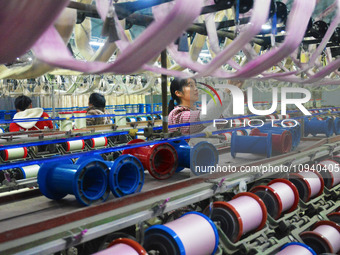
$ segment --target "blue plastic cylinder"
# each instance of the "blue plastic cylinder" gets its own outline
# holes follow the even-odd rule
[[[178,167],[175,172],[179,172],[186,168],[190,168],[192,172],[196,175],[205,174],[210,172],[210,167],[215,167],[219,159],[219,155],[217,149],[211,144],[207,142],[203,141],[198,143],[191,148],[188,143],[184,139],[179,141],[175,141],[169,142],[176,150],[178,155]],[[196,171],[199,169],[201,171]]]
[[[336,135],[340,135],[340,117],[339,119],[338,117],[334,119],[334,132]]]
[[[210,218],[203,214],[198,212],[190,212],[186,213],[176,220],[168,223],[164,225],[155,225],[148,228],[145,232],[145,239],[144,246],[146,250],[158,250],[158,248],[161,248],[160,253],[162,250],[165,254],[188,255],[192,255],[208,254],[211,252],[212,255],[216,252],[219,242],[219,238],[218,231],[216,225],[212,222]],[[207,240],[206,236],[207,234],[205,230],[198,232],[194,232],[200,229],[201,225],[211,226],[211,230],[213,231],[215,240],[214,243],[210,243],[203,246],[203,247],[207,247],[211,246],[213,248],[209,251],[201,251],[201,253],[196,249],[191,249],[191,254],[188,250],[190,249],[191,245],[195,245],[195,242],[201,245]],[[191,215],[197,215],[202,218],[198,218],[193,222],[189,222],[189,220],[194,220]],[[200,224],[201,221],[207,222],[209,224]],[[190,224],[192,224],[196,227],[190,229]],[[178,220],[182,221],[180,224],[175,222]],[[192,250],[196,250],[194,254]],[[189,241],[191,237],[192,241]]]
[[[304,127],[304,133],[305,137],[311,134],[314,136],[316,136],[318,134],[323,134],[327,136],[325,137],[329,137],[333,135],[333,127],[334,127],[333,123],[333,119],[329,118],[328,118],[324,120],[320,120],[315,117],[314,117],[310,120],[307,118],[305,118]]]
[[[110,168],[109,181],[109,185],[112,192],[116,197],[120,197],[138,192],[142,189],[144,182],[144,169],[142,164],[139,159],[131,155],[123,155],[116,158],[114,162],[107,162],[107,164]]]
[[[47,197],[51,199],[58,200],[63,198],[68,194],[73,194],[80,203],[84,205],[90,205],[99,201],[101,202],[106,200],[109,196],[110,190],[108,183],[109,173],[109,168],[103,160],[87,158],[86,156],[78,159],[76,163],[72,164],[69,162],[63,163],[59,162],[51,163],[44,163],[40,168],[38,175],[38,183],[40,191]]]
[[[313,255],[317,255],[317,253],[310,247],[303,243],[296,242],[293,242],[286,244],[282,247],[280,252],[277,253],[277,255],[281,255],[282,253],[282,255],[287,254],[287,251],[284,250],[290,246],[300,246],[304,248],[305,248],[306,252],[307,252],[306,255],[308,252]],[[294,255],[296,254],[292,254],[290,255]]]
[[[274,134],[281,134],[285,131],[290,131],[292,135],[292,150],[297,149],[295,148],[299,145],[301,138],[301,131],[300,126],[296,126],[298,127],[285,127],[287,128],[281,127],[263,127],[257,128],[263,133],[268,133],[270,132]]]
[[[245,153],[264,154],[269,158],[272,154],[272,141],[271,132],[268,132],[268,136],[261,137],[259,136],[238,136],[235,130],[232,135],[231,142],[231,155],[234,159],[236,157],[236,153]]]
[[[145,112],[148,114],[152,113],[151,112],[151,104],[145,104]]]
[[[141,113],[145,113],[145,105],[143,104],[138,104],[138,107],[139,111],[137,112]]]

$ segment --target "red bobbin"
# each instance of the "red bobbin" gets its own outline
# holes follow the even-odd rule
[[[340,162],[340,157],[335,155],[333,159],[330,159],[324,160],[318,163],[321,167],[322,168],[319,172],[323,178],[324,179],[325,187],[328,187],[326,188],[330,189],[334,187],[340,183],[340,164],[336,161],[339,160]]]
[[[290,151],[291,151],[292,145],[292,137],[291,132],[287,131],[283,131],[282,134],[272,134],[272,147],[273,151],[280,153],[286,153]],[[261,131],[257,128],[256,128],[252,130],[250,134],[252,136],[268,136],[268,134],[266,133],[261,133]]]
[[[304,243],[313,249],[317,254],[328,253],[337,254],[340,250],[340,226],[334,222],[328,221],[319,221],[313,226],[312,231],[303,232],[300,236]]]
[[[171,177],[175,172],[178,166],[178,155],[176,149],[171,145],[167,143],[160,143],[162,144],[151,145],[153,146],[148,145],[146,146],[129,149],[124,150],[122,154],[130,154],[138,158],[142,163],[144,168],[147,169],[152,176],[157,179],[167,179]],[[135,139],[127,143],[130,145],[145,142],[144,140],[140,139]]]
[[[323,193],[324,187],[324,181],[321,175],[318,172],[310,171],[305,170],[307,171],[302,171],[298,173],[291,173],[289,176],[289,181],[290,181],[295,185],[298,190],[300,199],[305,202],[307,202],[311,199],[319,196]]]
[[[287,212],[292,212],[297,208],[299,200],[299,194],[297,189],[294,184],[286,179],[276,179],[270,182],[269,182],[267,186],[263,185],[257,186],[249,190],[261,198],[265,204],[267,208],[268,214],[275,219],[281,218],[282,213]]]

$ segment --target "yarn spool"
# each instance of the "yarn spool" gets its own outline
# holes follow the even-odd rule
[[[137,119],[137,121],[147,121],[147,119],[148,121],[147,116],[138,116]]]
[[[178,167],[175,172],[179,172],[186,168],[190,168],[192,172],[196,175],[204,174],[210,172],[200,170],[210,170],[211,166],[215,167],[218,162],[219,156],[217,149],[211,144],[207,142],[203,141],[198,143],[191,148],[188,143],[185,140],[175,141],[168,142],[176,149],[178,157]],[[197,171],[197,167],[199,170],[201,171]]]
[[[21,171],[23,175],[23,179],[33,178],[37,177],[40,167],[40,165],[34,164],[35,165],[30,165],[22,167],[19,167],[19,168]]]
[[[106,162],[110,168],[109,181],[109,185],[112,192],[116,197],[120,197],[138,192],[142,189],[144,182],[144,169],[142,163],[135,157],[131,155],[121,155],[113,162]]]
[[[58,112],[59,118],[63,118],[63,120],[60,120],[59,123],[59,130],[62,131],[68,131],[72,130],[72,122],[73,112]]]
[[[312,248],[317,254],[326,253],[330,253],[335,254],[340,251],[340,226],[333,222],[329,221],[318,221],[314,226],[312,231],[303,232],[300,236],[304,243]]]
[[[178,219],[163,225],[156,225],[152,226],[145,231],[144,248],[148,251],[154,250],[159,252],[159,254],[174,255],[198,255],[215,254],[218,247],[219,238],[216,226],[208,217],[203,214],[196,212],[188,212]]]
[[[27,148],[25,147],[20,147],[18,148],[7,149],[0,151],[0,153],[1,157],[4,161],[20,159],[24,159],[26,158],[28,154],[27,153]]]
[[[108,198],[110,191],[108,184],[109,173],[109,169],[104,160],[90,159],[83,157],[77,160],[76,165],[70,162],[62,164],[59,162],[46,163],[42,164],[38,173],[38,182],[39,188],[43,195],[51,199],[60,200],[68,194],[73,194],[80,203],[87,206],[97,202],[103,202]]]
[[[135,117],[126,117],[126,122],[130,123],[133,122],[137,122],[137,118]]]
[[[86,128],[86,118],[83,117],[86,117],[86,113],[88,112],[84,111],[75,111],[74,110],[73,115],[75,118],[75,129],[79,129]]]
[[[231,142],[231,155],[234,159],[236,157],[236,153],[245,153],[264,154],[269,158],[272,154],[272,137],[271,133],[268,133],[268,136],[264,137],[256,136],[238,136],[236,132],[234,131],[232,135]]]
[[[137,104],[133,104],[133,113],[139,113],[139,105]]]
[[[95,138],[94,138],[87,140],[88,145],[92,148],[95,149],[93,148],[103,147],[107,146],[108,142],[107,137],[97,137]]]
[[[319,120],[315,117],[314,117],[310,120],[307,119],[309,118],[305,118],[304,129],[304,133],[305,137],[311,134],[314,136],[316,136],[318,134],[323,134],[329,137],[333,135],[333,120],[330,118],[328,118],[324,120]]]
[[[290,151],[292,147],[292,136],[290,132],[288,131],[284,131],[280,134],[272,134],[272,150],[278,153],[286,153]],[[268,134],[266,133],[260,133],[262,132],[258,129],[256,128],[251,131],[250,136],[268,136]]]
[[[146,106],[143,104],[138,104],[138,112],[141,113],[145,113]]]
[[[280,252],[276,253],[276,255],[313,255],[317,255],[313,249],[306,245],[302,243],[294,242],[290,243],[289,243],[283,246]]]
[[[107,249],[98,252],[93,255],[110,255],[114,254],[129,255],[147,255],[147,253],[145,249],[137,242],[131,239],[125,238],[118,238],[110,243]]]
[[[0,128],[0,133],[4,133],[5,132],[3,128],[1,126]]]
[[[167,179],[171,177],[175,172],[178,166],[178,156],[176,151],[174,147],[167,143],[161,143],[163,144],[158,144],[150,146],[145,146],[131,149],[127,149],[123,151],[122,155],[130,154],[138,158],[142,163],[144,168],[147,169],[152,176],[157,179]],[[135,139],[127,143],[129,145],[140,143],[145,141],[141,139]]]
[[[265,119],[272,120],[278,119],[278,115],[276,114],[273,114],[265,116],[267,118]]]
[[[231,141],[232,133],[234,132],[228,132],[220,134],[224,136],[226,141],[229,142]],[[238,136],[244,136],[245,134],[243,130],[237,130],[235,131]]]
[[[115,117],[115,124],[118,126],[125,126],[126,124],[126,110],[124,109],[116,109],[115,112],[116,116]]]
[[[132,113],[133,111],[133,106],[131,104],[127,104],[125,105],[126,113]]]
[[[319,172],[323,178],[325,185],[328,189],[330,189],[340,183],[340,166],[338,162],[334,160],[330,159],[329,159],[319,162],[318,164],[322,166],[322,171],[319,171]],[[340,158],[339,156],[335,156],[334,159],[338,159],[340,162]]]
[[[209,207],[205,209],[204,213],[207,215],[211,215],[211,219],[216,222],[219,222],[222,230],[226,235],[232,242],[236,242],[240,240],[241,236],[248,233],[261,230],[264,226],[266,222],[267,218],[267,211],[266,207],[264,203],[258,196],[253,193],[247,192],[237,194],[230,202],[218,201],[213,203],[213,208],[211,212],[209,211]]]
[[[340,223],[340,209],[336,210],[338,211],[328,214],[327,216],[330,221],[334,222],[339,225]]]
[[[259,197],[260,197],[266,206],[268,214],[273,218],[276,219],[280,218],[283,213],[288,212],[292,212],[297,208],[299,200],[299,194],[297,188],[293,184],[293,183],[285,179],[276,179],[270,182],[269,182],[267,186],[262,185],[254,187],[251,191]]]
[[[290,181],[295,185],[298,190],[300,199],[305,202],[307,202],[311,199],[321,195],[323,193],[324,185],[324,181],[322,177],[318,172],[308,171],[301,171],[303,172],[295,173],[291,173],[289,176],[289,181]]]
[[[82,150],[85,148],[85,144],[84,140],[70,140],[72,141],[68,141],[62,144],[62,146],[65,150],[67,152]]]

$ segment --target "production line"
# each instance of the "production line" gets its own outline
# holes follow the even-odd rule
[[[0,151],[0,254],[91,255],[317,255],[340,254],[340,106],[339,99],[340,59],[340,0],[57,0],[0,0]]]

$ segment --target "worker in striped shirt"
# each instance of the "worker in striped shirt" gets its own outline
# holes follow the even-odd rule
[[[219,93],[222,100],[222,104],[215,104],[211,99],[207,105],[207,114],[202,114],[201,110],[196,108],[195,104],[198,100],[198,91],[195,79],[190,78],[186,79],[179,79],[175,78],[171,83],[170,88],[171,98],[168,109],[169,112],[168,121],[169,126],[184,123],[190,123],[190,126],[183,126],[179,128],[182,134],[187,135],[203,131],[208,126],[212,123],[204,124],[196,124],[193,122],[199,122],[216,119],[223,117],[228,117],[232,116],[232,103],[231,96],[228,92]],[[169,132],[175,132],[178,128],[169,128]]]

